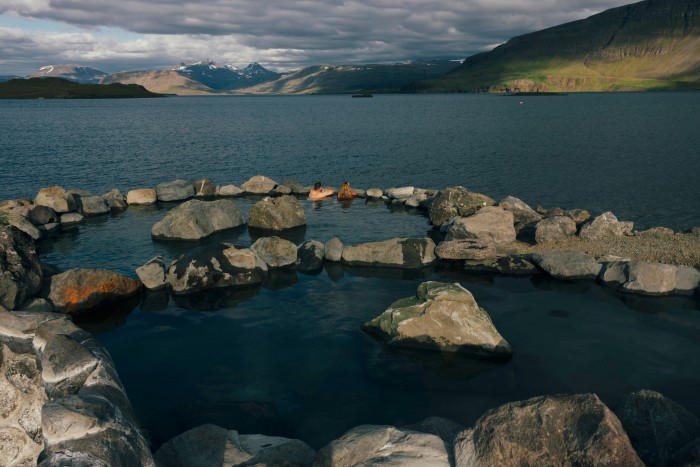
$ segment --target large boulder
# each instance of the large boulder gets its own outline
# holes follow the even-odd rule
[[[60,213],[71,212],[76,210],[76,204],[73,195],[69,193],[63,188],[59,186],[48,187],[40,190],[35,199],[35,204],[45,206],[52,208],[55,212]]]
[[[367,466],[407,467],[446,467],[450,465],[444,442],[437,435],[399,429],[392,426],[372,425],[363,425],[354,428],[345,433],[342,437],[331,442],[319,451],[314,463],[314,467],[344,467]]]
[[[537,243],[543,243],[554,242],[568,238],[576,234],[577,229],[576,224],[569,216],[554,216],[543,219],[536,224],[535,231],[535,239]]]
[[[566,280],[576,280],[595,279],[601,269],[601,265],[592,257],[582,252],[565,250],[561,251],[552,251],[533,254],[532,258],[534,263],[551,276],[557,279]]]
[[[495,205],[495,201],[488,196],[470,191],[463,187],[459,186],[442,189],[432,200],[429,211],[430,220],[434,226],[439,227],[451,219],[457,217],[462,217],[469,216],[475,213],[483,207]]]
[[[648,465],[667,465],[675,452],[700,435],[700,420],[683,407],[659,393],[651,390],[642,390],[624,395],[616,408],[615,412],[640,458]]]
[[[130,190],[127,194],[126,201],[128,205],[146,205],[155,204],[157,201],[157,194],[155,189],[149,188],[145,188],[143,189]]]
[[[175,294],[187,294],[215,288],[238,286],[246,286],[260,284],[267,276],[268,271],[267,266],[251,249],[238,249],[232,245],[217,243],[194,248],[178,258],[171,264],[168,270],[168,280]]]
[[[374,242],[344,246],[342,254],[342,263],[354,266],[364,266],[393,267],[411,269],[417,269],[431,265],[435,260],[435,243],[429,238],[397,238],[379,242]]]
[[[402,299],[393,303],[380,315],[364,324],[363,329],[386,339],[389,345],[401,347],[419,348],[476,355],[486,357],[508,357],[512,355],[512,349],[506,340],[498,333],[487,312],[478,306],[472,294],[457,283],[451,284],[436,282],[424,282],[418,288],[416,296]]]
[[[13,310],[29,298],[35,295],[41,290],[43,275],[40,262],[38,258],[35,246],[29,237],[12,227],[0,225],[0,305]]]
[[[105,198],[98,196],[87,196],[79,198],[80,210],[81,213],[86,216],[93,216],[107,214],[110,212],[110,208]]]
[[[455,442],[455,456],[457,466],[537,466],[541,465],[618,466],[643,466],[619,420],[594,394],[579,394],[536,397],[528,400],[509,403],[486,412],[473,427],[460,433]]]
[[[73,315],[92,309],[102,305],[115,302],[134,295],[141,291],[143,286],[141,281],[129,278],[107,269],[73,269],[50,277],[48,299],[57,311]]]
[[[42,238],[42,232],[35,225],[20,214],[15,212],[15,209],[9,216],[7,220],[7,225],[14,227],[28,236],[32,239],[36,241]],[[23,210],[26,208],[18,208]],[[46,224],[49,225],[55,225],[53,224]]]
[[[676,287],[676,278],[677,268],[672,265],[635,261],[628,262],[627,273],[627,282],[623,284],[622,290],[628,292],[646,295],[662,295],[672,293]]]
[[[582,226],[579,236],[586,239],[593,240],[602,238],[615,236],[619,237],[623,236],[627,228],[625,223],[620,222],[612,212],[606,212],[594,218],[593,221]]]
[[[496,249],[494,243],[490,241],[473,239],[461,239],[459,240],[447,240],[439,243],[435,250],[436,256],[441,259],[452,260],[479,260],[496,257]]]
[[[344,246],[341,240],[336,237],[333,237],[324,244],[324,259],[329,261],[336,262],[341,261]]]
[[[266,197],[251,207],[249,217],[249,227],[265,230],[279,231],[301,226],[306,225],[306,218],[304,210],[302,206],[294,196],[287,195],[274,198],[270,197]]]
[[[512,243],[516,238],[513,213],[498,207],[492,206],[488,206],[481,209],[475,214],[471,216],[457,218],[449,230],[447,237],[450,240],[467,239],[476,239],[491,242],[497,245]]]
[[[280,268],[290,266],[294,264],[297,258],[297,248],[295,244],[287,240],[275,236],[261,237],[249,248],[266,263],[269,268]]]
[[[38,205],[32,205],[26,207],[27,211],[25,216],[32,224],[37,225],[43,225],[55,223],[59,222],[60,218],[56,212],[51,208],[46,206]]]
[[[324,262],[325,248],[324,244],[316,240],[308,240],[300,245],[297,250],[297,256],[295,264],[298,271],[303,272],[315,272],[320,271],[323,267]]]
[[[158,201],[166,202],[173,201],[182,201],[193,197],[195,193],[193,185],[191,183],[184,180],[180,179],[159,184],[155,187]]]
[[[240,186],[246,192],[254,194],[266,194],[273,190],[278,184],[277,182],[267,177],[261,175],[257,175],[252,177],[247,181]]]
[[[216,232],[236,227],[245,224],[245,219],[234,201],[225,199],[213,201],[204,201],[193,199],[182,204],[169,211],[163,219],[154,225],[151,231],[152,237],[157,240],[199,240]]]
[[[542,215],[533,210],[530,206],[518,198],[512,196],[508,196],[498,203],[498,206],[513,213],[516,231],[519,231],[528,224],[542,220]]]
[[[228,430],[212,424],[205,424],[182,433],[162,445],[154,457],[159,467],[214,467],[257,466],[311,466],[316,453],[307,445],[300,440],[260,435],[241,435],[235,430]]]
[[[141,281],[147,289],[154,290],[160,289],[166,286],[168,282],[167,279],[167,271],[162,256],[157,256],[146,263],[142,266],[136,269],[136,273]]]

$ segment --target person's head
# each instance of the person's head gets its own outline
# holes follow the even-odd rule
[[[344,183],[343,181],[341,188],[349,189],[350,187],[349,182],[345,181]]]
[[[316,190],[317,190],[321,189],[322,185],[321,182],[317,182],[313,185],[313,189]]]

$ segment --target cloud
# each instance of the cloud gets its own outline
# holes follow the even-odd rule
[[[611,0],[304,0],[294,1],[268,0],[152,0],[1,0],[0,17],[49,21],[71,26],[76,32],[60,37],[53,32],[31,33],[0,46],[3,52],[12,47],[11,57],[21,51],[38,59],[55,52],[55,62],[65,59],[111,67],[133,68],[151,61],[155,65],[206,57],[239,63],[255,61],[291,68],[314,63],[339,63],[395,61],[417,58],[464,58],[517,35],[584,17],[626,2]],[[138,39],[123,40],[101,37],[102,28],[114,28],[138,34]],[[3,55],[0,67],[6,68],[11,60]]]

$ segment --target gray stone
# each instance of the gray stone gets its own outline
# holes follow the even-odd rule
[[[84,221],[84,216],[79,213],[65,213],[60,216],[60,220],[61,224],[67,225],[81,223]]]
[[[295,244],[287,240],[275,236],[261,237],[249,248],[267,264],[268,268],[280,268],[290,266],[294,264],[297,258],[297,248]]]
[[[387,189],[385,193],[390,199],[401,199],[405,200],[414,194],[415,187],[407,187],[391,188]]]
[[[531,208],[530,206],[521,200],[512,196],[508,196],[499,202],[498,206],[513,213],[514,220],[516,231],[520,231],[525,225],[542,220],[542,216]]]
[[[392,426],[370,425],[363,425],[354,428],[345,433],[342,437],[333,441],[319,451],[314,463],[314,467],[344,467],[367,466],[408,467],[446,467],[450,465],[447,451],[443,442],[438,436],[430,434],[398,429]]]
[[[584,209],[572,209],[564,212],[564,215],[571,218],[575,222],[577,226],[581,225],[590,220],[591,216],[590,212]]]
[[[239,435],[240,446],[246,451],[253,455],[253,458],[244,465],[283,466],[312,466],[316,455],[315,451],[305,443],[299,440],[280,437],[268,436],[257,434],[251,434],[247,435]]]
[[[366,196],[369,198],[381,198],[385,195],[384,194],[383,190],[378,188],[371,188],[366,190]]]
[[[157,201],[157,193],[155,189],[149,188],[144,189],[130,190],[127,194],[126,200],[128,205],[146,205],[155,204]]]
[[[43,275],[40,262],[33,242],[27,237],[12,227],[0,225],[0,305],[9,309],[13,309],[35,295],[41,290]]]
[[[488,240],[470,239],[462,239],[458,240],[447,240],[438,244],[434,252],[438,258],[449,260],[477,260],[496,257],[496,249],[494,243]]]
[[[76,210],[76,204],[73,196],[60,186],[55,186],[41,189],[34,200],[35,204],[49,207],[58,213],[62,213],[71,212]]]
[[[103,197],[99,196],[90,196],[88,197],[81,197],[80,199],[81,213],[86,216],[91,216],[107,214],[111,211],[107,202]]]
[[[543,243],[554,242],[568,238],[576,234],[576,230],[577,230],[575,222],[567,216],[554,216],[543,219],[536,224],[535,233],[535,239],[537,243]]]
[[[259,284],[267,277],[268,269],[264,261],[249,249],[238,249],[231,245],[225,244],[212,244],[199,247],[189,251],[175,260],[170,266],[168,272],[168,279],[174,293],[179,294],[187,294],[215,288]]]
[[[593,240],[602,238],[615,236],[620,237],[624,235],[624,228],[623,226],[612,212],[606,212],[598,216],[591,222],[582,226],[579,236],[586,239]]]
[[[108,192],[102,195],[108,206],[111,211],[122,211],[128,208],[128,204],[124,195],[118,190],[118,189],[114,188]]]
[[[73,195],[75,199],[76,198],[87,197],[93,196],[94,195],[90,192],[86,190],[81,189],[77,189],[73,188],[75,189],[70,189],[66,190],[67,193]]]
[[[619,420],[594,394],[580,394],[536,397],[525,401],[514,402],[489,410],[476,423],[473,428],[464,431],[459,434],[455,443],[456,465],[461,466],[569,465],[592,466],[643,466]]]
[[[531,262],[531,256],[527,255],[508,255],[497,258],[495,266],[497,272],[507,275],[530,275],[537,274],[539,271],[537,267]]]
[[[165,287],[168,283],[166,269],[162,256],[157,256],[146,263],[142,266],[136,269],[136,273],[141,281],[147,289],[156,290]]]
[[[700,420],[683,407],[659,393],[651,390],[643,390],[626,394],[615,409],[615,413],[618,417],[632,444],[640,458],[647,465],[667,465],[675,452],[700,435]]]
[[[628,262],[628,281],[622,286],[622,290],[629,292],[646,295],[662,295],[672,293],[676,287],[676,280],[677,268],[671,265],[636,261]]]
[[[297,248],[296,269],[301,272],[313,272],[320,271],[323,267],[325,251],[324,243],[314,240],[307,240]]]
[[[422,205],[420,204],[428,198],[428,197],[426,193],[414,193],[414,194],[407,198],[405,202],[405,205],[410,207],[417,208]]]
[[[203,178],[196,180],[193,184],[194,192],[194,196],[199,197],[214,197],[217,193],[217,188],[209,179]]]
[[[30,237],[35,241],[41,239],[42,235],[41,231],[25,218],[21,216],[13,214],[8,217],[8,225],[12,226]]]
[[[274,198],[267,197],[258,202],[250,208],[249,223],[250,227],[264,230],[279,231],[301,226],[306,224],[306,218],[303,207],[295,197],[287,195]]]
[[[61,225],[58,223],[50,223],[38,227],[42,238],[45,238],[49,236],[57,235],[61,230]]]
[[[216,195],[222,197],[234,197],[241,196],[245,191],[238,187],[234,185],[224,185],[222,186],[217,186]]]
[[[692,293],[697,289],[700,282],[700,272],[698,269],[686,266],[677,266],[676,270],[675,287],[675,292],[687,294]]]
[[[604,263],[603,264],[598,276],[598,279],[602,282],[609,285],[621,285],[628,281],[628,261],[613,261]]]
[[[448,231],[447,240],[470,239],[475,239],[493,243],[496,245],[508,244],[514,242],[516,238],[516,233],[514,225],[514,220],[512,212],[493,206],[488,206],[481,209],[474,215],[467,217],[461,217],[455,220],[452,226]]]
[[[278,183],[276,181],[264,176],[258,175],[252,177],[241,186],[243,190],[249,193],[256,194],[266,194],[272,191]]]
[[[0,465],[5,466],[31,467],[35,464],[37,455],[36,449],[32,449],[34,444],[30,438],[19,428],[11,427],[0,427]]]
[[[55,311],[53,306],[46,299],[40,298],[32,298],[23,303],[18,309],[18,311],[21,311],[37,313],[52,313]]]
[[[455,217],[466,217],[474,214],[483,207],[495,205],[495,201],[488,196],[470,191],[463,187],[459,186],[457,187],[452,187],[442,190],[434,197],[429,209],[429,214],[430,220],[435,227],[439,227],[446,222]]]
[[[674,231],[672,229],[664,227],[655,227],[642,231],[638,232],[638,235],[659,236],[670,236],[674,235]]]
[[[172,181],[158,184],[155,189],[156,191],[158,201],[166,202],[175,201],[181,201],[194,197],[194,188],[192,184],[184,180],[179,179]]]
[[[56,444],[63,441],[80,438],[105,431],[114,421],[117,416],[115,408],[107,399],[98,396],[73,395],[46,402],[41,411],[41,426],[48,445]]]
[[[393,303],[381,314],[363,325],[364,330],[382,337],[392,346],[436,350],[444,352],[453,352],[492,358],[510,357],[513,351],[507,341],[499,334],[486,311],[479,307],[471,293],[456,283],[426,282],[420,285],[415,296],[401,299]]]
[[[551,276],[558,279],[565,280],[595,279],[601,269],[601,265],[592,257],[582,252],[581,251],[554,251],[532,254],[533,262]]]
[[[283,195],[289,195],[293,193],[293,190],[289,187],[285,185],[279,184],[269,193],[276,196]]]
[[[411,269],[417,269],[431,265],[435,260],[435,243],[429,238],[397,238],[379,242],[375,242],[344,246],[342,256],[343,263],[355,266],[366,266],[393,267]]]
[[[225,199],[213,201],[203,201],[194,199],[186,202],[169,211],[164,218],[153,226],[151,234],[155,240],[199,240],[217,232],[237,227],[245,224],[245,218],[234,201]]]
[[[449,459],[450,465],[454,465],[454,449],[453,445],[458,433],[464,430],[464,426],[446,418],[438,417],[433,416],[410,425],[399,427],[400,429],[430,434],[440,437],[445,444]]]
[[[59,217],[57,213],[51,208],[46,206],[37,205],[27,206],[26,218],[33,224],[36,225],[42,225],[54,223],[59,222]]]
[[[78,342],[65,335],[55,335],[47,341],[41,353],[42,378],[47,395],[51,398],[65,397],[76,393],[83,384],[89,375],[97,367],[98,359]]]
[[[325,243],[324,248],[324,254],[325,260],[335,262],[341,261],[344,245],[337,237],[333,237]]]

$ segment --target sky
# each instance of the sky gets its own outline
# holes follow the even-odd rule
[[[609,0],[223,0],[0,0],[0,74],[26,75],[44,65],[79,64],[109,72],[168,67],[210,58],[220,64],[243,65],[257,61],[270,69],[285,71],[316,64],[388,63],[419,59],[460,59],[490,49],[514,36],[586,17],[631,1]]]

